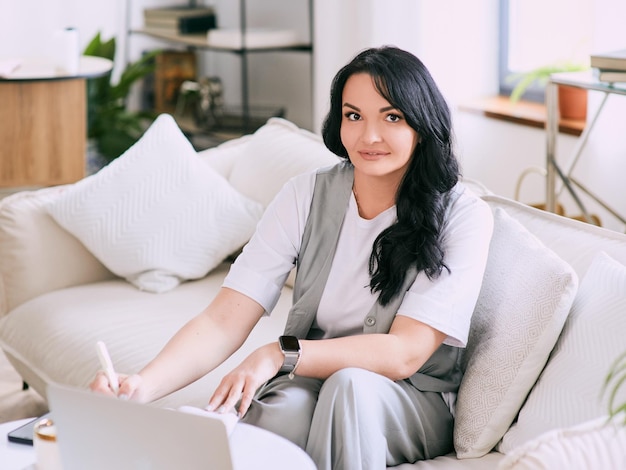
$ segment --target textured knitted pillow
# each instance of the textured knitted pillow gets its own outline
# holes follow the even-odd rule
[[[466,355],[466,370],[457,396],[454,443],[458,458],[475,458],[484,455],[493,449],[512,423],[545,364],[564,324],[577,290],[577,276],[570,266],[546,247],[535,237],[502,209],[496,208],[494,212],[494,229],[483,284],[472,319]]]
[[[114,273],[125,278],[143,291],[164,292],[177,286],[181,281],[203,277],[227,256],[245,244],[252,234],[264,208],[233,189],[225,179],[202,162],[171,116],[162,114],[151,126],[137,143],[99,172],[72,185],[46,208],[58,223],[82,242],[89,251]]]
[[[339,162],[339,158],[327,149],[320,136],[298,127],[292,122],[279,118],[271,118],[265,125],[260,128],[245,142],[246,146],[240,157],[236,159],[228,177],[229,181],[233,187],[248,197],[261,203],[266,207],[273,198],[287,181],[294,176],[322,167],[333,165]]]
[[[602,251],[594,260],[583,277],[569,317],[547,365],[520,412],[517,422],[507,431],[499,447],[500,451],[506,453],[541,434],[553,429],[569,427],[603,416],[608,410],[607,397],[601,395],[602,387],[611,365],[626,349],[626,267]],[[626,386],[616,397],[616,403],[626,403]]]

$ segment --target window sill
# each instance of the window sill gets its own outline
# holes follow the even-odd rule
[[[508,97],[500,96],[494,96],[479,99],[459,106],[460,111],[476,113],[490,118],[502,120],[522,125],[544,129],[546,124],[546,118],[547,114],[545,105],[541,103],[522,101],[513,104]],[[559,132],[570,135],[579,136],[582,132],[586,124],[586,120],[561,119],[559,126]]]

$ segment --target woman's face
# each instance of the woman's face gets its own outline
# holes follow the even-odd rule
[[[404,115],[379,94],[370,75],[365,73],[351,75],[344,87],[342,97],[342,117],[340,133],[342,142],[356,171],[372,176],[393,176],[400,178],[404,175],[416,145],[420,139],[418,133],[406,122]]]

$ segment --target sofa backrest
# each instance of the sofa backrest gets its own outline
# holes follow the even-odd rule
[[[57,224],[44,208],[45,204],[58,196],[65,187],[60,186],[32,191],[23,191],[0,200],[0,316],[26,301],[52,290],[114,278],[115,276],[87,250],[81,242]]]
[[[481,197],[493,208],[500,207],[521,223],[548,247],[573,267],[579,277],[582,278],[593,259],[599,252],[603,251],[619,262],[626,265],[626,234],[620,233],[540,210],[506,198],[489,194]]]

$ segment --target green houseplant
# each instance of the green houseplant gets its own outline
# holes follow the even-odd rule
[[[615,361],[612,365],[610,371],[607,376],[603,388],[604,393],[608,393],[609,416],[612,418],[622,413],[624,418],[624,425],[626,425],[626,402],[621,403],[617,402],[617,393],[624,387],[626,387],[626,350]]]
[[[555,73],[581,71],[589,69],[589,66],[585,64],[572,62],[560,62],[558,63],[542,66],[523,73],[518,73],[510,75],[507,79],[507,81],[516,83],[511,93],[510,98],[512,102],[516,102],[521,98],[531,85],[537,83],[543,86],[546,85],[551,74]],[[585,119],[587,112],[587,90],[563,85],[558,85],[559,95],[558,99],[560,116],[563,118],[576,119]]]
[[[564,62],[542,66],[531,70],[527,72],[517,73],[510,75],[506,80],[510,82],[517,82],[511,93],[510,97],[511,101],[515,102],[519,100],[532,84],[537,83],[541,85],[546,85],[551,74],[555,73],[579,71],[587,70],[590,67],[582,63]]]
[[[155,118],[154,113],[143,111],[132,111],[127,108],[127,99],[133,85],[153,72],[155,67],[154,58],[160,51],[154,50],[145,54],[138,61],[127,64],[116,84],[112,80],[112,72],[98,78],[88,79],[87,84],[87,138],[94,143],[98,154],[104,159],[105,163],[109,163],[120,155],[139,139],[147,127]],[[104,41],[99,31],[85,48],[83,55],[101,57],[114,61],[116,49],[116,41],[114,37]]]

